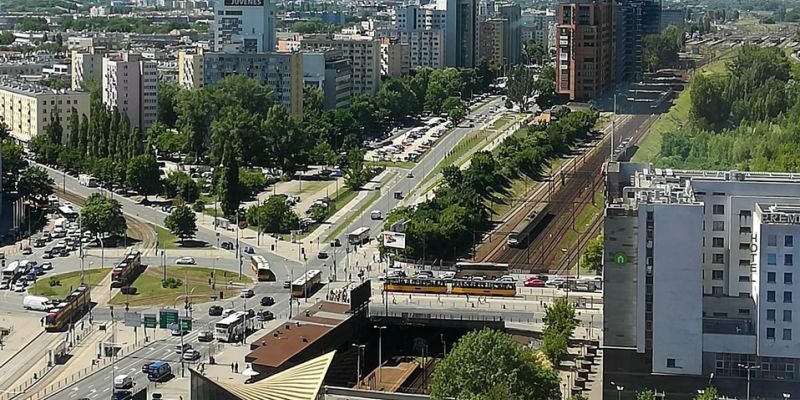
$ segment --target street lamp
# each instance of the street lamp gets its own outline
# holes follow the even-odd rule
[[[620,385],[617,385],[615,382],[611,381],[611,385],[615,386],[615,388],[618,393],[618,400],[622,399],[621,398],[621,393],[624,389],[624,387]]]
[[[352,346],[356,348],[357,348],[357,375],[356,387],[357,389],[360,384],[361,380],[361,354],[365,347],[365,345],[361,344],[357,344],[353,343]]]
[[[789,400],[791,396],[791,394],[789,393],[782,393],[783,397],[785,400]]]
[[[746,400],[750,400],[750,390],[751,374],[751,370],[761,369],[760,368],[760,366],[752,365],[745,365],[740,363],[737,367],[742,368],[747,371],[747,395]]]
[[[381,383],[382,373],[382,331],[388,327],[384,326],[379,326],[375,325],[374,328],[379,330],[379,349],[378,354],[379,358],[378,375],[378,381],[379,385]]]

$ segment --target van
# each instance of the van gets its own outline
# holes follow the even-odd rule
[[[39,311],[48,311],[51,307],[52,303],[47,297],[37,296],[29,296],[24,296],[23,302],[23,306],[25,309]]]
[[[372,220],[378,220],[382,219],[382,212],[379,210],[373,210],[370,215]]]
[[[133,382],[132,378],[128,375],[119,375],[114,378],[114,387],[117,389],[127,389],[133,387]]]
[[[158,361],[149,365],[148,376],[148,380],[159,382],[164,380],[172,374],[172,371],[170,366],[167,362],[163,361]]]

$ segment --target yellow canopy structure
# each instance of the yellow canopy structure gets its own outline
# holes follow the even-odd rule
[[[217,384],[227,391],[243,400],[315,400],[334,356],[335,350],[326,354],[251,384],[228,383],[218,382]]]

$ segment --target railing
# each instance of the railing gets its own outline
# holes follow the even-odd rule
[[[461,314],[459,313],[429,313],[407,312],[398,312],[392,311],[386,312],[385,310],[376,308],[370,308],[369,313],[369,317],[386,317],[391,318],[414,319],[445,320],[471,321],[498,322],[504,322],[504,319],[502,315],[492,315],[472,313]]]

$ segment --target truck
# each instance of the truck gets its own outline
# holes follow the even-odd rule
[[[79,174],[78,180],[81,185],[89,187],[95,187],[97,186],[97,182],[96,178],[92,177],[91,175],[85,174]]]
[[[361,227],[348,234],[348,243],[352,245],[356,245],[363,244],[364,242],[369,240],[369,235],[370,229],[367,227]]]

